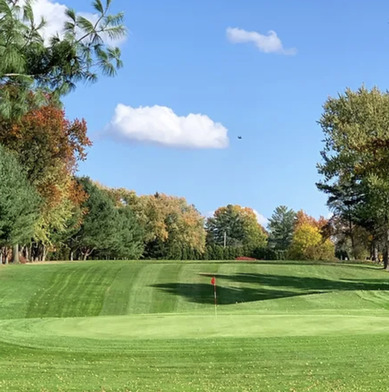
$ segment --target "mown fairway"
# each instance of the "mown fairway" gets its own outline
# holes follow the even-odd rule
[[[373,265],[302,264],[289,262],[250,263],[234,262],[104,262],[67,263],[0,267],[0,391],[274,391],[389,391],[389,377],[386,367],[389,351],[389,275]],[[219,306],[215,317],[210,277],[214,274],[217,278]]]

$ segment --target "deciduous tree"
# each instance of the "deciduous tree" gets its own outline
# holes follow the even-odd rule
[[[324,239],[321,234],[319,228],[314,225],[307,223],[303,223],[296,228],[289,250],[289,257],[296,260],[330,260],[334,258],[334,244],[328,239]]]
[[[35,258],[40,259],[44,258],[45,250],[45,245],[52,243],[52,235],[66,229],[66,224],[76,207],[73,203],[82,201],[77,193],[81,190],[77,186],[73,177],[76,170],[78,161],[86,158],[86,148],[91,144],[86,134],[86,125],[84,120],[69,121],[65,117],[64,111],[52,104],[30,111],[17,121],[6,120],[0,121],[0,142],[17,153],[19,161],[25,169],[28,181],[37,189],[43,200],[39,223],[34,238],[40,245],[34,248],[41,251],[35,251]]]
[[[243,207],[236,205],[226,205],[228,206],[218,208],[214,213],[213,217],[208,218],[206,225],[207,236],[209,244],[224,245],[224,241],[226,246],[241,246],[246,245],[254,247],[259,246],[263,246],[266,244],[267,236],[263,227],[258,223],[257,218],[254,212],[251,208]]]
[[[318,186],[327,192],[334,200],[345,201],[345,197],[335,191],[340,187],[348,186],[346,196],[355,194],[359,199],[359,212],[368,210],[370,217],[374,217],[375,234],[379,235],[384,245],[384,267],[388,268],[389,240],[389,173],[388,169],[389,159],[389,93],[383,93],[376,88],[369,90],[363,87],[355,92],[348,89],[337,98],[329,98],[324,105],[324,111],[319,122],[325,135],[325,145],[322,153],[323,161],[318,166],[319,172],[324,178]],[[359,224],[365,227],[364,222],[359,219]]]
[[[170,196],[160,193],[138,197],[135,192],[124,189],[110,189],[109,191],[117,206],[129,206],[134,213],[143,229],[143,238],[145,249],[144,256],[150,258],[173,258],[178,259],[183,257],[183,252],[186,259],[188,253],[194,252],[200,254],[204,252],[205,246],[205,240],[204,219],[194,206],[187,203],[185,198]]]

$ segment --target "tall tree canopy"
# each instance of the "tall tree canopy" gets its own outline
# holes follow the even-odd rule
[[[0,0],[0,115],[6,118],[13,118],[18,117],[30,110],[33,105],[45,101],[49,96],[58,98],[62,95],[75,88],[78,81],[95,81],[99,71],[110,76],[114,75],[117,69],[122,65],[119,48],[107,45],[107,39],[115,40],[124,36],[126,31],[122,23],[124,14],[109,15],[111,0],[106,0],[104,5],[101,0],[93,0],[93,7],[96,13],[96,20],[90,20],[70,9],[66,11],[67,20],[62,29],[58,34],[48,39],[42,35],[42,29],[45,24],[45,20],[37,20],[33,13],[32,0]]]
[[[363,87],[356,91],[347,90],[337,98],[329,98],[324,105],[324,111],[319,122],[325,135],[325,145],[322,153],[323,161],[318,165],[318,169],[323,178],[318,187],[329,195],[329,205],[333,210],[351,223],[357,223],[371,230],[373,234],[383,242],[385,268],[388,268],[389,236],[389,170],[389,93],[382,93],[377,87],[370,90]],[[353,229],[349,224],[349,230]]]

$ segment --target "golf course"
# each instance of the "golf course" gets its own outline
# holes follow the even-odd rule
[[[265,262],[86,261],[0,267],[0,391],[306,391],[386,391],[389,380],[385,367],[389,346],[389,282],[387,274],[378,266],[371,264]],[[215,276],[218,306],[215,310],[213,287],[209,281]]]

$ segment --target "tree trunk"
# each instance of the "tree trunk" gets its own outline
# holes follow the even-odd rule
[[[354,260],[356,255],[355,248],[355,241],[354,237],[353,226],[352,221],[350,216],[348,220],[349,226],[349,234],[351,242],[352,256],[352,257]]]
[[[46,261],[47,252],[46,251],[46,247],[43,243],[42,245],[42,260],[43,262]]]
[[[72,250],[70,253],[70,261],[73,261],[74,259],[74,253]]]
[[[37,243],[35,242],[34,241],[31,245],[30,249],[31,261],[35,261],[33,262],[39,261],[39,247]]]
[[[388,270],[389,260],[389,228],[387,227],[387,223],[388,219],[386,215],[385,220],[386,226],[386,230],[384,238],[384,244],[383,257],[384,269]]]
[[[375,240],[373,247],[373,259],[375,263],[379,263],[378,249],[376,241]]]
[[[12,256],[12,260],[13,264],[18,264],[20,263],[19,256],[19,248],[18,244],[17,244],[13,246]]]
[[[388,245],[385,243],[383,254],[383,259],[384,269],[388,270]]]
[[[89,256],[94,252],[95,248],[93,248],[89,250],[87,249],[86,248],[85,253],[83,253],[83,260],[86,261]]]

